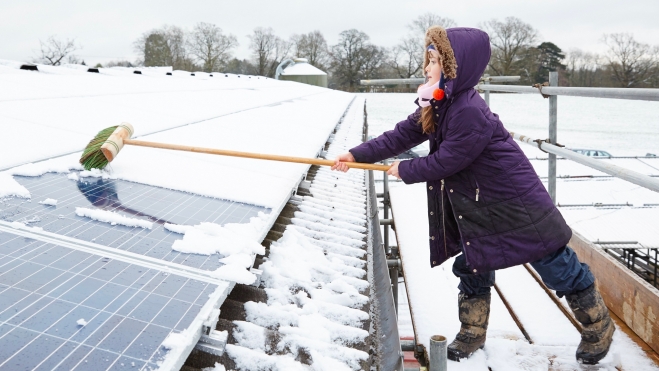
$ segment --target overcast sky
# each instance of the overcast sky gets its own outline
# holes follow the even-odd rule
[[[518,17],[538,30],[541,41],[552,41],[564,50],[578,48],[588,51],[601,52],[605,49],[600,39],[604,33],[629,32],[642,42],[659,46],[659,0],[497,0],[442,1],[394,0],[287,0],[265,1],[248,0],[232,1],[193,0],[179,1],[167,0],[153,1],[131,0],[2,0],[0,4],[0,59],[27,61],[35,57],[40,41],[54,34],[61,38],[75,38],[83,48],[76,53],[89,64],[114,60],[136,60],[132,44],[145,31],[170,23],[190,30],[195,23],[202,21],[217,24],[226,33],[235,34],[240,45],[233,53],[240,58],[249,58],[249,40],[247,36],[256,27],[272,27],[277,35],[286,39],[293,34],[321,30],[330,45],[337,42],[339,32],[353,28],[366,32],[377,45],[391,47],[408,32],[407,24],[422,13],[431,12],[454,19],[459,26],[477,27],[480,23],[495,18]]]

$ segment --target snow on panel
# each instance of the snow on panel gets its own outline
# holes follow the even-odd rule
[[[16,196],[24,198],[30,198],[30,192],[24,187],[17,182],[10,174],[4,173],[0,173],[0,199],[6,197],[12,196]]]
[[[44,200],[39,202],[41,204],[49,206],[56,206],[58,202],[56,199],[48,198]]]
[[[274,208],[284,203],[309,165],[249,159],[129,146],[125,146],[106,172],[95,174],[83,172],[79,175],[105,176],[199,194],[205,196],[226,199]],[[145,140],[251,152],[308,157],[313,158],[320,150],[352,99],[352,95],[324,90],[325,93],[270,107],[265,107],[158,133],[140,138]],[[64,168],[78,168],[79,153],[39,163],[40,172],[51,171],[60,171]],[[38,175],[39,171],[32,169],[29,175]],[[17,170],[11,169],[10,173],[15,174]]]
[[[98,74],[60,67],[49,67],[38,73],[0,66],[0,121],[12,137],[22,137],[22,133],[30,132],[30,146],[25,146],[23,141],[12,141],[5,143],[2,150],[6,155],[0,157],[0,169],[32,161],[42,160],[46,158],[82,149],[99,130],[125,121],[134,124],[138,136],[169,128],[190,124],[239,112],[325,92],[327,89],[306,85],[302,86],[265,78],[219,74],[215,77],[199,78],[191,76],[166,76],[164,72],[151,75],[135,75],[130,71],[115,71],[111,69],[104,69]]]
[[[76,212],[77,216],[86,217],[95,220],[108,223],[112,225],[122,225],[130,227],[139,227],[147,229],[151,229],[154,223],[142,219],[130,218],[115,212],[99,209],[92,209],[77,207]]]

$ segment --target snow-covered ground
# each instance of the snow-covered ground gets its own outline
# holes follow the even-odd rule
[[[576,347],[580,339],[577,331],[525,268],[517,266],[498,271],[496,281],[501,292],[511,306],[533,342],[529,343],[520,332],[497,292],[493,291],[488,338],[484,349],[478,351],[469,359],[458,363],[449,361],[449,370],[483,370],[504,371],[541,370],[582,370],[575,358]],[[396,222],[396,229],[408,290],[407,294],[416,329],[417,341],[428,348],[430,335],[445,335],[450,343],[459,330],[457,299],[459,279],[451,273],[451,259],[439,267],[430,268],[427,241],[427,217],[426,192],[423,183],[409,186],[396,187],[391,190],[392,207]],[[615,371],[617,366],[624,370],[655,370],[659,369],[625,333],[619,330],[615,333],[612,347],[609,353],[594,370]]]
[[[639,101],[558,96],[558,142],[570,148],[584,148],[605,150],[615,156],[643,156],[647,153],[659,154],[659,102]],[[548,100],[543,98],[538,94],[491,94],[490,96],[490,106],[492,111],[498,114],[505,127],[509,130],[535,138],[548,138]],[[393,127],[396,123],[404,119],[417,108],[413,102],[417,95],[409,93],[395,93],[389,94],[369,93],[363,95],[367,101],[369,128],[369,135],[376,135]]]

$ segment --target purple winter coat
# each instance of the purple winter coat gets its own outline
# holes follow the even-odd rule
[[[506,130],[496,114],[492,113],[474,87],[487,66],[490,56],[489,36],[479,29],[454,28],[446,30],[458,65],[456,78],[448,81],[445,87],[445,99],[431,102],[437,124],[435,132],[427,135],[423,133],[420,123],[420,109],[396,125],[395,129],[350,150],[357,161],[371,163],[392,157],[427,140],[430,144],[429,156],[401,162],[399,166],[400,177],[406,183],[427,182],[430,253],[431,267],[437,266],[460,252],[459,242],[462,242],[467,263],[475,274],[534,261],[566,245],[573,233],[555,206],[526,156]]]

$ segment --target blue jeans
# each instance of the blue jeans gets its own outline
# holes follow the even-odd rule
[[[580,262],[575,252],[567,246],[566,246],[536,261],[530,263],[540,276],[545,284],[551,289],[556,291],[557,296],[562,297],[569,294],[586,289],[595,282],[594,276],[590,271],[588,265]],[[452,270],[455,275],[460,278],[460,283],[458,287],[460,291],[470,296],[482,295],[490,292],[490,288],[494,285],[495,279],[495,271],[478,274],[473,274],[467,265],[464,254],[460,254],[455,259]]]

